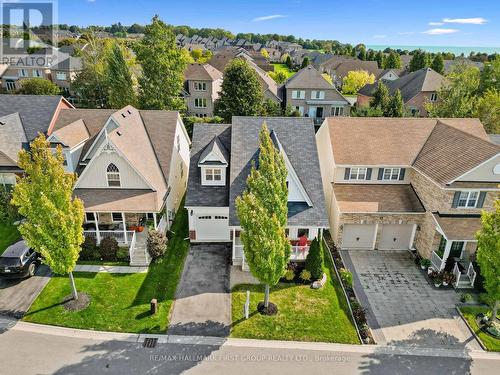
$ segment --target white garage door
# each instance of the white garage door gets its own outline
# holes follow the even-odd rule
[[[342,249],[373,249],[373,247],[376,229],[376,224],[345,224],[343,230]]]
[[[405,250],[409,249],[411,245],[410,242],[412,236],[413,230],[413,224],[406,225],[408,224],[383,224],[381,230],[380,242],[378,246],[379,250]]]
[[[230,232],[228,222],[228,217],[223,215],[214,215],[207,214],[203,215],[196,216],[196,241],[229,241],[230,236]]]

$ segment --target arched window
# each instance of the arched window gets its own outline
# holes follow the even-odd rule
[[[111,187],[119,187],[121,186],[120,179],[120,175],[119,170],[115,164],[111,163],[110,163],[107,168],[107,178],[108,186]]]

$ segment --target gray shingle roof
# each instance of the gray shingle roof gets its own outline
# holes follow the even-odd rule
[[[295,88],[300,89],[330,89],[335,90],[334,86],[327,81],[311,64],[299,71],[285,82],[285,86],[287,89],[291,89]]]
[[[257,155],[259,144],[258,135],[264,120],[270,131],[274,131],[279,138],[281,144],[301,183],[312,202],[312,208],[304,203],[293,203],[289,204],[288,224],[292,226],[298,225],[321,226],[328,227],[328,221],[326,213],[313,123],[311,118],[278,117],[233,117],[232,122],[231,148],[233,151],[231,155],[229,207],[229,224],[233,226],[239,225],[239,221],[235,211],[234,203],[237,196],[241,195],[246,187],[246,180],[251,168],[251,163]]]
[[[52,66],[51,65],[51,70],[68,71],[70,72],[83,70],[82,69],[82,59],[79,57],[73,57],[71,56],[66,59]]]
[[[203,152],[216,136],[230,153],[231,147],[231,125],[225,124],[209,124],[195,123],[193,129],[192,143],[188,184],[185,206],[188,207],[192,206],[213,207],[228,207],[229,191],[227,180],[225,186],[201,186],[201,172],[198,163]],[[228,156],[228,162],[230,162],[230,156]]]
[[[28,142],[31,142],[37,136],[39,132],[46,134],[59,104],[63,96],[25,95],[6,95],[0,95],[0,116],[4,116],[10,114],[18,112],[21,119]]]

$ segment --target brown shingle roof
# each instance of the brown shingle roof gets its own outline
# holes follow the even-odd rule
[[[389,212],[425,212],[425,210],[411,185],[396,184],[392,185],[386,184],[335,184],[334,189],[335,197],[338,204],[340,212],[346,213],[351,212],[364,212],[368,213]]]
[[[442,215],[438,214],[433,214],[439,226],[443,231],[448,240],[460,240],[464,241],[471,240],[476,240],[475,235],[481,228],[481,219],[479,215],[472,215],[468,216],[460,215]]]
[[[300,70],[285,82],[285,87],[288,89],[298,88],[299,89],[335,89],[333,85],[326,80],[312,65],[310,65]]]
[[[193,63],[189,64],[185,72],[185,80],[203,80],[214,81],[222,78],[222,73],[214,67],[209,64],[203,64]]]
[[[62,128],[58,129],[51,134],[56,137],[67,146],[71,148],[89,139],[89,133],[87,129],[83,120],[80,119]]]
[[[75,189],[73,194],[84,201],[86,211],[123,212],[155,212],[158,210],[157,193],[151,190],[135,189]]]

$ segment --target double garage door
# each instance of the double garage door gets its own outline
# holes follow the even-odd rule
[[[411,244],[414,227],[413,224],[384,224],[377,227],[381,232],[379,241],[376,247],[380,250],[405,250],[410,248]],[[345,224],[343,232],[342,245],[342,249],[373,249],[375,245],[377,225],[373,224]]]
[[[219,215],[206,214],[202,215],[198,215],[196,218],[196,240],[199,242],[207,241],[208,242],[225,241],[229,241],[230,237],[230,233],[228,219],[228,215]]]

